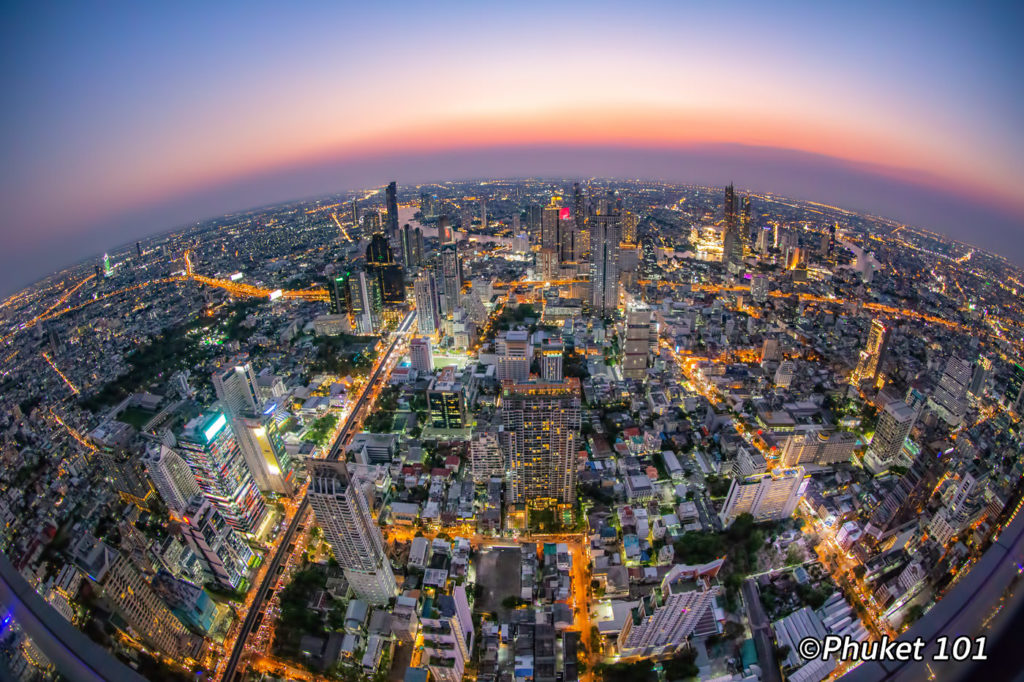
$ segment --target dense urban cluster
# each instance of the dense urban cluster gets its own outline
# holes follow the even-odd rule
[[[845,674],[856,662],[801,658],[799,639],[837,633],[863,642],[896,636],[927,617],[974,570],[1018,513],[1024,469],[1024,306],[1022,273],[1002,258],[891,220],[766,194],[648,182],[523,180],[385,187],[229,215],[138,243],[49,277],[2,302],[0,549],[4,583],[29,585],[56,639],[73,629],[146,679],[528,680],[713,679],[818,682]],[[55,679],[61,667],[27,625],[9,615],[0,634],[1,663],[15,680]],[[999,609],[1001,594],[971,594],[989,614]]]

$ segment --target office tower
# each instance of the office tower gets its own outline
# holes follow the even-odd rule
[[[95,264],[95,270],[94,274],[95,278],[95,286],[99,286],[102,276],[102,272],[101,268],[99,264]]]
[[[743,257],[743,241],[740,229],[736,224],[727,225],[723,233],[723,251],[722,262],[732,269],[739,267],[742,263]]]
[[[541,345],[540,358],[541,380],[548,382],[560,382],[563,378],[563,346],[561,342],[545,338]]]
[[[409,224],[405,224],[401,232],[402,257],[404,265],[408,269],[420,266],[416,256],[416,235],[413,229]]]
[[[561,253],[561,225],[560,216],[561,208],[554,205],[549,205],[543,209],[541,216],[541,248],[558,253]]]
[[[542,244],[542,207],[538,204],[531,204],[526,207],[526,220],[527,232],[532,242],[536,244]]]
[[[499,336],[496,341],[496,352],[498,359],[496,377],[499,381],[511,380],[517,382],[523,382],[528,381],[532,356],[532,346],[529,342],[529,332],[520,330],[509,331],[503,336]]]
[[[362,218],[363,234],[366,235],[371,235],[381,231],[382,229],[381,216],[378,210],[371,208],[368,212],[364,214]]]
[[[142,251],[141,242],[137,241],[136,244],[137,255],[140,259],[142,256]]]
[[[795,362],[789,361],[781,361],[774,376],[774,382],[777,388],[788,388],[795,376],[796,372],[796,366]]]
[[[508,471],[509,453],[514,449],[515,433],[506,430],[500,425],[484,422],[474,427],[470,443],[470,463],[473,480],[479,484],[485,484],[493,477],[504,478]]]
[[[590,216],[591,234],[590,248],[591,252],[591,313],[599,317],[609,316],[616,311],[618,304],[618,290],[619,278],[618,261],[620,237],[620,217],[617,212]]]
[[[438,224],[438,238],[439,242],[442,246],[449,243],[455,242],[455,234],[450,224],[449,218],[446,214],[439,217]]]
[[[540,276],[546,281],[550,281],[557,280],[559,276],[559,255],[557,251],[541,248],[537,254],[537,263]]]
[[[858,439],[855,434],[845,431],[829,432],[819,429],[814,431],[798,433],[790,436],[786,443],[780,460],[783,466],[790,467],[807,464],[830,465],[849,461],[858,445]]]
[[[660,274],[657,255],[658,249],[653,237],[647,236],[641,240],[640,247],[641,254],[640,261],[640,271],[641,279],[652,281],[660,279]]]
[[[830,258],[833,256],[835,248],[836,234],[837,224],[833,223],[829,229],[829,241],[827,254]]]
[[[463,280],[462,264],[457,244],[453,242],[441,246],[441,257],[440,261],[442,284],[442,293],[443,313],[450,318],[459,306],[460,296]]]
[[[401,303],[405,301],[404,277],[401,266],[395,262],[387,237],[383,234],[379,233],[373,235],[366,252],[366,267],[368,275],[377,280],[383,299],[383,303]]]
[[[349,298],[350,312],[353,328],[356,333],[366,335],[375,333],[382,321],[383,305],[383,297],[377,278],[369,277],[365,271],[356,271],[349,279],[350,294]]]
[[[335,315],[341,315],[348,314],[350,310],[350,289],[349,280],[351,277],[351,271],[348,271],[335,275],[328,280],[329,305],[330,314]]]
[[[376,605],[386,604],[398,591],[390,563],[385,553],[383,538],[373,518],[371,499],[367,493],[372,491],[372,484],[358,476],[351,476],[344,462],[311,459],[308,463],[310,479],[307,493],[317,521],[349,583],[358,598]]]
[[[585,232],[586,212],[586,204],[585,197],[579,183],[577,182],[573,184],[573,218],[575,230],[581,234]]]
[[[627,312],[625,324],[625,338],[623,346],[622,376],[627,379],[642,380],[646,378],[649,364],[650,344],[651,311],[644,309],[634,309]]]
[[[720,513],[721,520],[727,527],[739,515],[747,513],[751,514],[757,522],[787,519],[793,514],[806,487],[807,477],[803,468],[798,466],[790,469],[776,469],[770,472],[746,477],[733,479],[726,501]]]
[[[629,244],[637,244],[638,233],[637,233],[639,218],[637,214],[630,211],[624,211],[622,215],[622,242]]]
[[[225,367],[213,373],[212,382],[218,399],[221,403],[229,418],[234,418],[242,415],[256,412],[259,404],[256,389],[256,378],[250,363]]]
[[[212,582],[227,590],[238,590],[246,579],[249,569],[258,558],[241,535],[232,528],[209,501],[201,495],[197,495],[190,502],[184,517],[185,523],[180,526],[180,530],[188,546],[200,561],[207,581]]]
[[[432,353],[432,345],[429,339],[424,337],[415,337],[410,342],[410,354],[411,366],[421,374],[434,372],[434,367]]]
[[[391,181],[386,188],[386,207],[387,217],[386,232],[389,238],[397,237],[399,228],[398,218],[397,195],[397,186],[395,181]]]
[[[413,246],[413,254],[414,262],[417,267],[423,266],[425,262],[425,249],[422,229],[420,227],[416,227],[413,232],[412,242]]]
[[[153,589],[147,579],[128,557],[108,549],[114,556],[102,580],[101,598],[131,629],[140,639],[155,650],[177,661],[193,658],[198,652],[200,643],[171,612]]]
[[[277,417],[278,404],[268,403],[261,412],[248,414],[231,420],[231,425],[236,437],[237,442],[252,476],[259,489],[265,493],[290,496],[295,492],[295,478],[292,459],[285,446],[284,440]]]
[[[915,411],[903,401],[896,400],[888,403],[880,413],[877,426],[864,460],[865,466],[875,473],[880,473],[888,469],[896,463],[901,454],[904,442],[911,431],[916,417]]]
[[[154,491],[145,475],[143,465],[133,442],[135,435],[134,429],[130,426],[117,421],[107,421],[89,433],[89,439],[97,446],[93,457],[102,472],[104,479],[124,501],[142,507],[148,505],[147,500]]]
[[[744,196],[741,203],[741,216],[740,221],[742,230],[741,232],[743,241],[754,238],[751,232],[751,201],[749,196]]]
[[[1006,405],[1010,408],[1019,411],[1024,407],[1024,366],[1019,362],[1012,365],[1010,371],[1010,377],[1003,394],[1003,399]]]
[[[864,381],[875,382],[879,374],[887,348],[889,334],[889,330],[882,321],[876,319],[871,322],[867,343],[865,349],[861,351],[858,364],[851,376],[851,383],[856,385]]]
[[[988,358],[981,355],[976,362],[974,368],[969,389],[969,393],[976,397],[981,397],[984,393],[991,375],[992,369],[992,361]]]
[[[499,409],[501,426],[514,434],[514,449],[510,452],[511,498],[513,503],[527,503],[541,505],[552,502],[569,505],[575,502],[576,464],[577,440],[581,424],[579,379],[569,378],[561,382],[524,382],[504,381]]]
[[[106,252],[103,257],[103,267],[105,276],[110,276],[112,273],[112,268],[109,256]]]
[[[774,240],[774,231],[770,226],[766,226],[758,230],[756,236],[756,242],[755,247],[758,252],[763,255],[768,253],[773,246]]]
[[[461,429],[466,427],[469,419],[466,402],[465,388],[458,377],[455,366],[448,366],[443,368],[437,376],[433,378],[427,390],[428,415],[430,426],[436,429]]]
[[[569,214],[569,208],[560,209],[558,220],[558,237],[559,263],[572,262],[576,262],[582,259],[581,244],[574,220]]]
[[[706,637],[719,634],[719,627],[715,613],[715,598],[720,589],[709,581],[717,575],[724,561],[720,559],[701,566],[674,565],[665,575],[659,588],[641,598],[626,618],[617,640],[618,654],[624,657],[640,656],[645,657],[664,655],[689,646],[691,637]]]
[[[724,191],[723,216],[727,227],[733,227],[736,223],[736,201],[733,183],[726,186]]]
[[[430,195],[425,192],[421,192],[420,195],[419,208],[420,206],[420,212],[424,217],[430,215]]]
[[[432,335],[438,331],[441,325],[439,311],[438,294],[434,273],[425,270],[416,279],[414,283],[414,295],[417,311],[417,328],[421,334]]]
[[[485,197],[481,197],[479,200],[480,209],[481,225],[481,229],[485,229],[488,225],[487,208],[487,203]]]
[[[265,505],[243,456],[237,445],[225,413],[209,412],[196,417],[187,424],[178,442],[178,450],[192,471],[202,492],[218,509],[227,522],[237,531],[250,534],[258,533],[266,517]]]
[[[971,380],[972,368],[970,363],[956,357],[952,357],[947,360],[943,374],[933,394],[929,399],[928,404],[942,420],[952,427],[957,427],[962,423],[967,407],[966,396]]]
[[[768,297],[770,284],[768,278],[763,275],[756,275],[752,278],[751,285],[751,297],[756,303],[761,304],[765,303]]]
[[[762,363],[769,362],[777,362],[781,360],[782,355],[779,343],[776,338],[766,338],[763,343],[762,348]]]
[[[354,225],[359,225],[359,219],[358,200],[354,198],[351,202],[351,219]]]
[[[186,463],[173,449],[162,444],[149,447],[142,460],[155,488],[169,510],[179,516],[184,514],[192,497],[202,492],[192,472]]]

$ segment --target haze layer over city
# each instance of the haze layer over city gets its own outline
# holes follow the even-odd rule
[[[1020,116],[1016,9],[730,4],[721,7],[541,5],[510,8],[261,6],[16,8],[6,29],[8,173],[0,330],[0,605],[0,678],[23,680],[314,680],[552,682],[603,680],[1011,680],[1024,669],[1014,636],[1024,617],[1018,579],[1024,560],[1024,255]],[[598,49],[593,37],[615,34],[615,49]]]

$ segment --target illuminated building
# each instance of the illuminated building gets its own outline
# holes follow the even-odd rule
[[[529,374],[532,356],[532,346],[529,342],[529,332],[520,330],[513,330],[499,336],[496,340],[496,350],[498,357],[496,377],[499,381],[509,380],[519,382],[524,382],[529,378]]]
[[[113,272],[109,256],[106,252],[103,257],[103,268],[105,276],[110,276]]]
[[[154,489],[145,475],[142,461],[134,444],[135,432],[131,426],[117,421],[106,421],[90,433],[90,439],[95,445],[94,461],[98,464],[105,480],[123,500],[144,508]]]
[[[967,392],[976,397],[981,397],[984,393],[988,383],[992,370],[992,361],[988,358],[981,355],[975,363],[970,386]]]
[[[434,368],[432,352],[432,344],[428,338],[420,337],[410,340],[410,354],[411,366],[421,374],[433,372]]]
[[[1019,363],[1015,363],[1011,366],[1010,377],[1003,394],[1004,400],[1007,405],[1013,409],[1020,411],[1024,403],[1024,367]]]
[[[230,418],[256,412],[258,405],[258,400],[256,390],[256,379],[250,363],[232,366],[218,371],[213,374],[212,380],[217,397]]]
[[[935,411],[942,420],[952,427],[960,426],[965,415],[967,406],[966,397],[971,380],[972,368],[970,363],[956,357],[952,357],[947,360],[943,374],[934,392],[929,398],[928,403],[929,407]]]
[[[324,538],[331,547],[335,558],[343,570],[346,578],[358,598],[375,605],[386,604],[397,592],[395,577],[385,551],[382,535],[372,516],[372,505],[368,493],[372,495],[372,482],[351,476],[344,461],[312,460],[308,462],[310,481],[307,494],[315,514],[317,524],[323,530]]]
[[[341,315],[348,314],[350,307],[350,291],[349,280],[351,277],[351,271],[346,271],[345,273],[337,275],[328,280],[329,310],[332,315]]]
[[[349,280],[350,295],[349,299],[350,307],[350,314],[353,324],[353,328],[356,333],[366,335],[374,333],[379,327],[382,321],[383,307],[383,299],[377,278],[368,277],[366,271],[357,271]]]
[[[591,250],[591,294],[590,301],[592,314],[599,317],[609,316],[617,310],[618,302],[619,271],[618,263],[620,236],[620,217],[617,211],[610,213],[590,216]]]
[[[622,374],[625,379],[643,380],[646,376],[649,363],[650,343],[651,311],[644,309],[634,309],[627,312],[625,326],[625,337],[622,364]]]
[[[178,441],[178,450],[191,469],[203,493],[215,506],[228,523],[237,531],[252,534],[258,531],[266,516],[265,505],[243,456],[237,445],[225,413],[211,412],[199,416],[188,423]]]
[[[569,505],[574,503],[576,495],[576,455],[581,422],[579,379],[569,378],[560,382],[522,382],[504,381],[499,410],[501,426],[514,434],[513,448],[510,453],[511,500],[514,504],[553,501]]]
[[[654,281],[660,279],[661,275],[659,270],[657,257],[658,249],[653,237],[648,236],[643,239],[640,244],[641,255],[640,262],[640,273],[642,279]]]
[[[541,344],[540,353],[540,361],[541,377],[543,381],[556,382],[563,380],[563,346],[561,342],[552,341],[551,339],[545,338]]]
[[[668,654],[689,645],[690,637],[706,637],[719,634],[722,629],[715,615],[715,599],[719,589],[710,581],[716,576],[725,560],[719,559],[701,566],[674,565],[665,575],[659,588],[642,598],[626,618],[617,641],[619,655],[648,657]]]
[[[727,527],[738,515],[750,513],[757,522],[786,519],[792,515],[806,487],[808,477],[800,466],[788,469],[776,469],[767,473],[733,479],[726,501],[720,513],[721,520]]]
[[[742,263],[744,242],[742,230],[737,223],[735,194],[732,183],[725,188],[724,209],[725,227],[722,238],[723,246],[722,262],[731,268],[737,268]]]
[[[231,422],[240,449],[259,489],[264,492],[290,496],[295,492],[294,472],[291,457],[286,450],[277,415],[278,405],[269,402],[260,413],[245,415]]]
[[[427,590],[420,615],[423,649],[421,662],[429,670],[431,679],[440,682],[459,682],[464,679],[465,666],[473,649],[474,626],[464,584],[452,587],[449,594],[444,594],[441,588]]]
[[[780,460],[783,466],[790,467],[806,464],[829,465],[847,462],[854,453],[859,441],[856,435],[850,432],[842,431],[829,432],[820,429],[813,431],[800,433],[792,435],[787,441]]]
[[[562,240],[560,230],[561,225],[560,216],[561,208],[555,205],[551,205],[543,208],[541,216],[541,248],[556,253],[560,253]]]
[[[439,310],[438,293],[435,276],[432,272],[424,271],[414,280],[414,295],[417,311],[417,327],[420,334],[433,335],[438,331],[441,323]]]
[[[397,237],[399,229],[398,218],[397,195],[397,186],[395,181],[391,181],[386,188],[386,203],[387,219],[386,230],[389,237]]]
[[[473,430],[470,445],[470,463],[473,480],[478,484],[485,484],[493,477],[504,478],[508,470],[509,453],[514,449],[514,433],[506,430],[500,425],[486,423],[477,425]]]
[[[174,450],[161,444],[149,448],[143,457],[143,463],[158,493],[168,509],[179,516],[184,514],[192,497],[201,493],[198,483],[185,461]]]
[[[184,517],[184,523],[180,525],[180,530],[187,544],[199,560],[207,580],[215,583],[226,590],[238,590],[257,557],[240,534],[235,531],[224,519],[213,505],[200,494],[191,500]]]
[[[461,429],[467,426],[468,416],[464,387],[457,377],[455,366],[447,366],[432,380],[427,390],[427,399],[430,424],[434,429]]]
[[[526,207],[526,221],[527,233],[532,242],[538,244],[542,244],[542,207],[538,204],[531,204]]]
[[[404,277],[401,266],[395,262],[388,239],[381,232],[373,235],[366,251],[366,266],[368,275],[376,280],[382,295],[383,303],[401,303],[405,301]]]
[[[888,344],[889,330],[882,321],[876,319],[871,322],[867,343],[865,349],[861,351],[858,364],[851,376],[851,384],[855,385],[865,381],[874,383],[877,379]]]
[[[638,235],[637,231],[639,220],[639,215],[630,211],[623,211],[622,216],[622,242],[629,244],[637,244]]]
[[[446,317],[451,317],[459,305],[459,301],[463,280],[462,263],[457,244],[453,242],[442,244],[440,252],[440,276],[442,283],[441,292],[442,312]]]
[[[741,213],[740,222],[742,230],[743,240],[754,238],[751,231],[751,201],[749,196],[744,196],[741,202]]]
[[[756,303],[761,304],[766,303],[769,293],[770,281],[765,275],[754,275],[751,281],[751,297]]]
[[[876,430],[871,440],[865,460],[865,465],[873,472],[880,473],[888,469],[895,464],[903,449],[904,442],[912,429],[916,416],[915,410],[901,400],[889,402],[880,413]]]
[[[777,388],[788,388],[795,377],[796,371],[796,364],[792,361],[781,361],[774,376],[774,382]]]

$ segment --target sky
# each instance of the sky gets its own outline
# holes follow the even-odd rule
[[[554,2],[208,3],[188,1],[176,3],[24,3],[7,6],[0,30],[0,77],[6,97],[0,115],[4,249],[0,250],[0,291],[24,286],[54,269],[144,236],[225,212],[328,192],[385,184],[512,176],[642,177],[770,191],[886,215],[963,239],[1024,264],[1024,89],[1020,76],[1024,46],[1016,34],[1024,16],[1021,3],[881,2]]]

